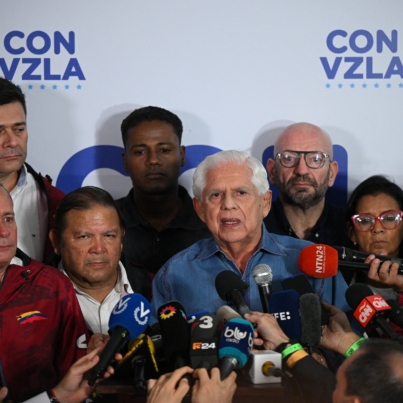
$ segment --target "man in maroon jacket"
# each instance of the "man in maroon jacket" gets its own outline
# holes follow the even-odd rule
[[[74,362],[85,354],[88,340],[88,332],[73,288],[69,279],[57,270],[30,258],[17,248],[17,230],[12,199],[4,187],[0,185],[0,383],[8,388],[11,401],[22,401],[53,387],[60,381]]]

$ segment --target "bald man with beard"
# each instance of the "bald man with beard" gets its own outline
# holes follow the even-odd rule
[[[270,183],[277,186],[279,194],[264,222],[269,232],[281,235],[286,235],[320,244],[351,246],[345,229],[344,216],[344,209],[327,202],[325,198],[328,187],[333,186],[338,172],[338,164],[333,159],[333,145],[329,134],[319,127],[309,123],[302,122],[290,125],[281,132],[274,146],[274,156],[267,161]],[[348,282],[351,280],[348,272],[343,274]]]

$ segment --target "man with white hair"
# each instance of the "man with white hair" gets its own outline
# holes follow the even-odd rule
[[[271,197],[265,169],[258,160],[241,151],[230,150],[217,153],[206,158],[197,168],[193,176],[194,207],[201,220],[205,222],[213,237],[198,242],[174,256],[161,269],[153,281],[153,314],[156,319],[156,310],[163,304],[172,300],[177,300],[181,302],[187,313],[202,311],[216,312],[224,303],[217,293],[215,287],[215,278],[222,271],[229,270],[240,276],[249,286],[244,298],[251,310],[262,311],[258,288],[252,277],[253,268],[259,264],[267,264],[273,269],[273,291],[283,290],[281,283],[282,279],[299,273],[297,262],[300,250],[311,243],[294,238],[269,234],[262,223],[271,206]],[[332,278],[310,280],[315,291],[322,300],[332,304],[344,311],[349,310],[344,296],[347,286],[341,275]]]

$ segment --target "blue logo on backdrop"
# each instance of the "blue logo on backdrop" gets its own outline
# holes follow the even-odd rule
[[[66,35],[58,31],[53,33],[49,33],[42,31],[34,31],[30,33],[15,30],[7,33],[4,37],[3,41],[4,49],[10,56],[0,58],[0,69],[5,77],[10,80],[35,81],[41,80],[48,81],[66,81],[73,77],[79,80],[86,80],[78,59],[72,56],[76,54],[76,41],[75,34],[72,30]],[[56,60],[58,65],[63,65],[65,67],[55,69]]]
[[[379,88],[381,80],[388,80],[394,77],[403,78],[403,65],[399,56],[395,55],[398,51],[398,31],[392,29],[390,33],[382,30],[378,30],[372,33],[368,30],[360,29],[350,33],[349,32],[339,29],[329,33],[326,39],[327,49],[335,56],[329,57],[319,57],[327,79],[331,80],[340,79],[363,80],[376,80],[373,88]],[[371,84],[365,82],[361,85],[364,89]],[[357,85],[356,82],[349,85],[352,89]],[[393,84],[387,83],[385,88],[391,88]],[[340,83],[337,87],[341,89],[344,85]],[[403,82],[396,87],[403,88]],[[330,88],[329,82],[325,87]]]
[[[109,145],[99,145],[87,148],[80,151],[73,155],[64,165],[61,170],[57,179],[56,186],[66,194],[76,189],[81,187],[86,177],[92,172],[98,169],[107,168],[115,171],[125,176],[128,176],[123,167],[122,158],[122,152],[125,150],[121,147]],[[333,145],[334,159],[338,162],[339,170],[335,183],[326,193],[326,199],[333,204],[345,206],[347,199],[347,181],[348,159],[346,150],[340,145]],[[181,168],[180,174],[197,167],[204,158],[217,152],[222,151],[218,148],[206,145],[191,145],[186,147],[186,162],[185,166]],[[273,146],[270,146],[264,150],[262,157],[262,164],[266,167],[268,159],[273,157]],[[273,192],[273,201],[278,197],[278,189],[273,185],[269,186]]]

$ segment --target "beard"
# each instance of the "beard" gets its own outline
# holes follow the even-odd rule
[[[279,193],[282,202],[292,206],[298,207],[305,211],[316,205],[324,199],[328,186],[330,175],[330,168],[322,183],[318,184],[315,179],[313,179],[305,175],[297,175],[293,177],[285,184],[281,183],[278,174],[277,175],[278,170],[275,171],[275,178]],[[307,182],[314,188],[314,192],[308,191],[312,188],[300,188],[296,191],[292,191],[292,186],[299,182]]]

